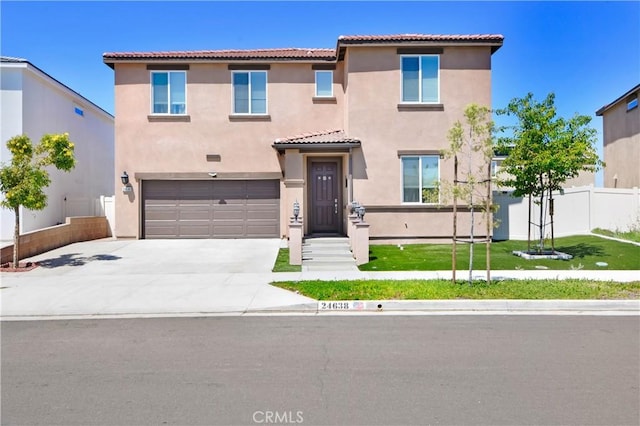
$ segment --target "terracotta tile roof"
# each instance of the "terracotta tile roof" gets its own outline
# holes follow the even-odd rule
[[[157,60],[176,59],[199,60],[204,60],[208,59],[217,60],[258,60],[262,59],[273,60],[306,60],[310,59],[319,60],[335,60],[335,49],[302,48],[283,48],[279,49],[228,50],[175,51],[147,52],[108,52],[103,54],[104,61],[113,60],[142,59]]]
[[[322,131],[305,133],[283,138],[279,138],[274,141],[274,143],[279,145],[286,144],[323,144],[346,143],[354,143],[359,144],[360,140],[353,138],[347,136],[343,130],[324,130]]]
[[[337,49],[311,48],[289,48],[238,50],[212,50],[178,51],[136,52],[108,52],[103,54],[103,61],[109,64],[115,61],[138,60],[216,60],[257,61],[261,60],[276,61],[336,61],[344,55],[342,51],[346,45],[369,44],[418,43],[488,43],[494,46],[493,51],[497,50],[502,45],[504,37],[498,34],[452,35],[410,34],[397,34],[393,35],[355,35],[339,36]]]
[[[479,42],[502,43],[504,38],[501,34],[484,34],[462,35],[423,34],[396,34],[394,35],[360,35],[340,36],[337,41],[342,44],[378,43],[411,42]]]

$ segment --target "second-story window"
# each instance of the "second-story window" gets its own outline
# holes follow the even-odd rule
[[[439,55],[408,55],[401,57],[402,89],[402,102],[413,103],[439,103]]]
[[[333,97],[333,71],[316,71],[315,74],[316,87],[315,94],[316,97]]]
[[[160,72],[154,71],[151,74],[152,90],[152,114],[186,114],[186,72],[182,71],[164,71]]]
[[[267,71],[235,71],[232,76],[233,86],[233,113],[238,114],[267,114]]]

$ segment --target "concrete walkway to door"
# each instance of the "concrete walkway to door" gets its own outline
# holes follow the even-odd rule
[[[2,273],[1,294],[2,317],[85,315],[143,315],[217,312],[222,313],[236,313],[282,306],[293,306],[313,302],[313,300],[269,285],[273,265],[281,243],[280,239],[163,240],[123,240],[106,239],[72,244],[25,260],[39,262],[40,266],[28,272],[20,273]]]

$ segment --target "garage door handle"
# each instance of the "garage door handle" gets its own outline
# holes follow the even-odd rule
[[[338,212],[338,199],[336,199],[338,198],[334,199],[334,213],[337,214]]]

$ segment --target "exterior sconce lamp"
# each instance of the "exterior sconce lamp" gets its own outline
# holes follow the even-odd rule
[[[133,190],[132,186],[129,183],[129,176],[126,171],[124,171],[120,178],[123,185],[122,190],[123,194],[124,193],[132,192]]]
[[[293,203],[293,210],[294,220],[297,224],[300,211],[300,206],[297,200]]]
[[[350,214],[358,214],[357,212],[359,205],[359,203],[355,200],[351,202],[350,209]]]
[[[363,206],[359,206],[357,209],[357,213],[360,220],[360,221],[364,221],[365,211],[365,207]]]

